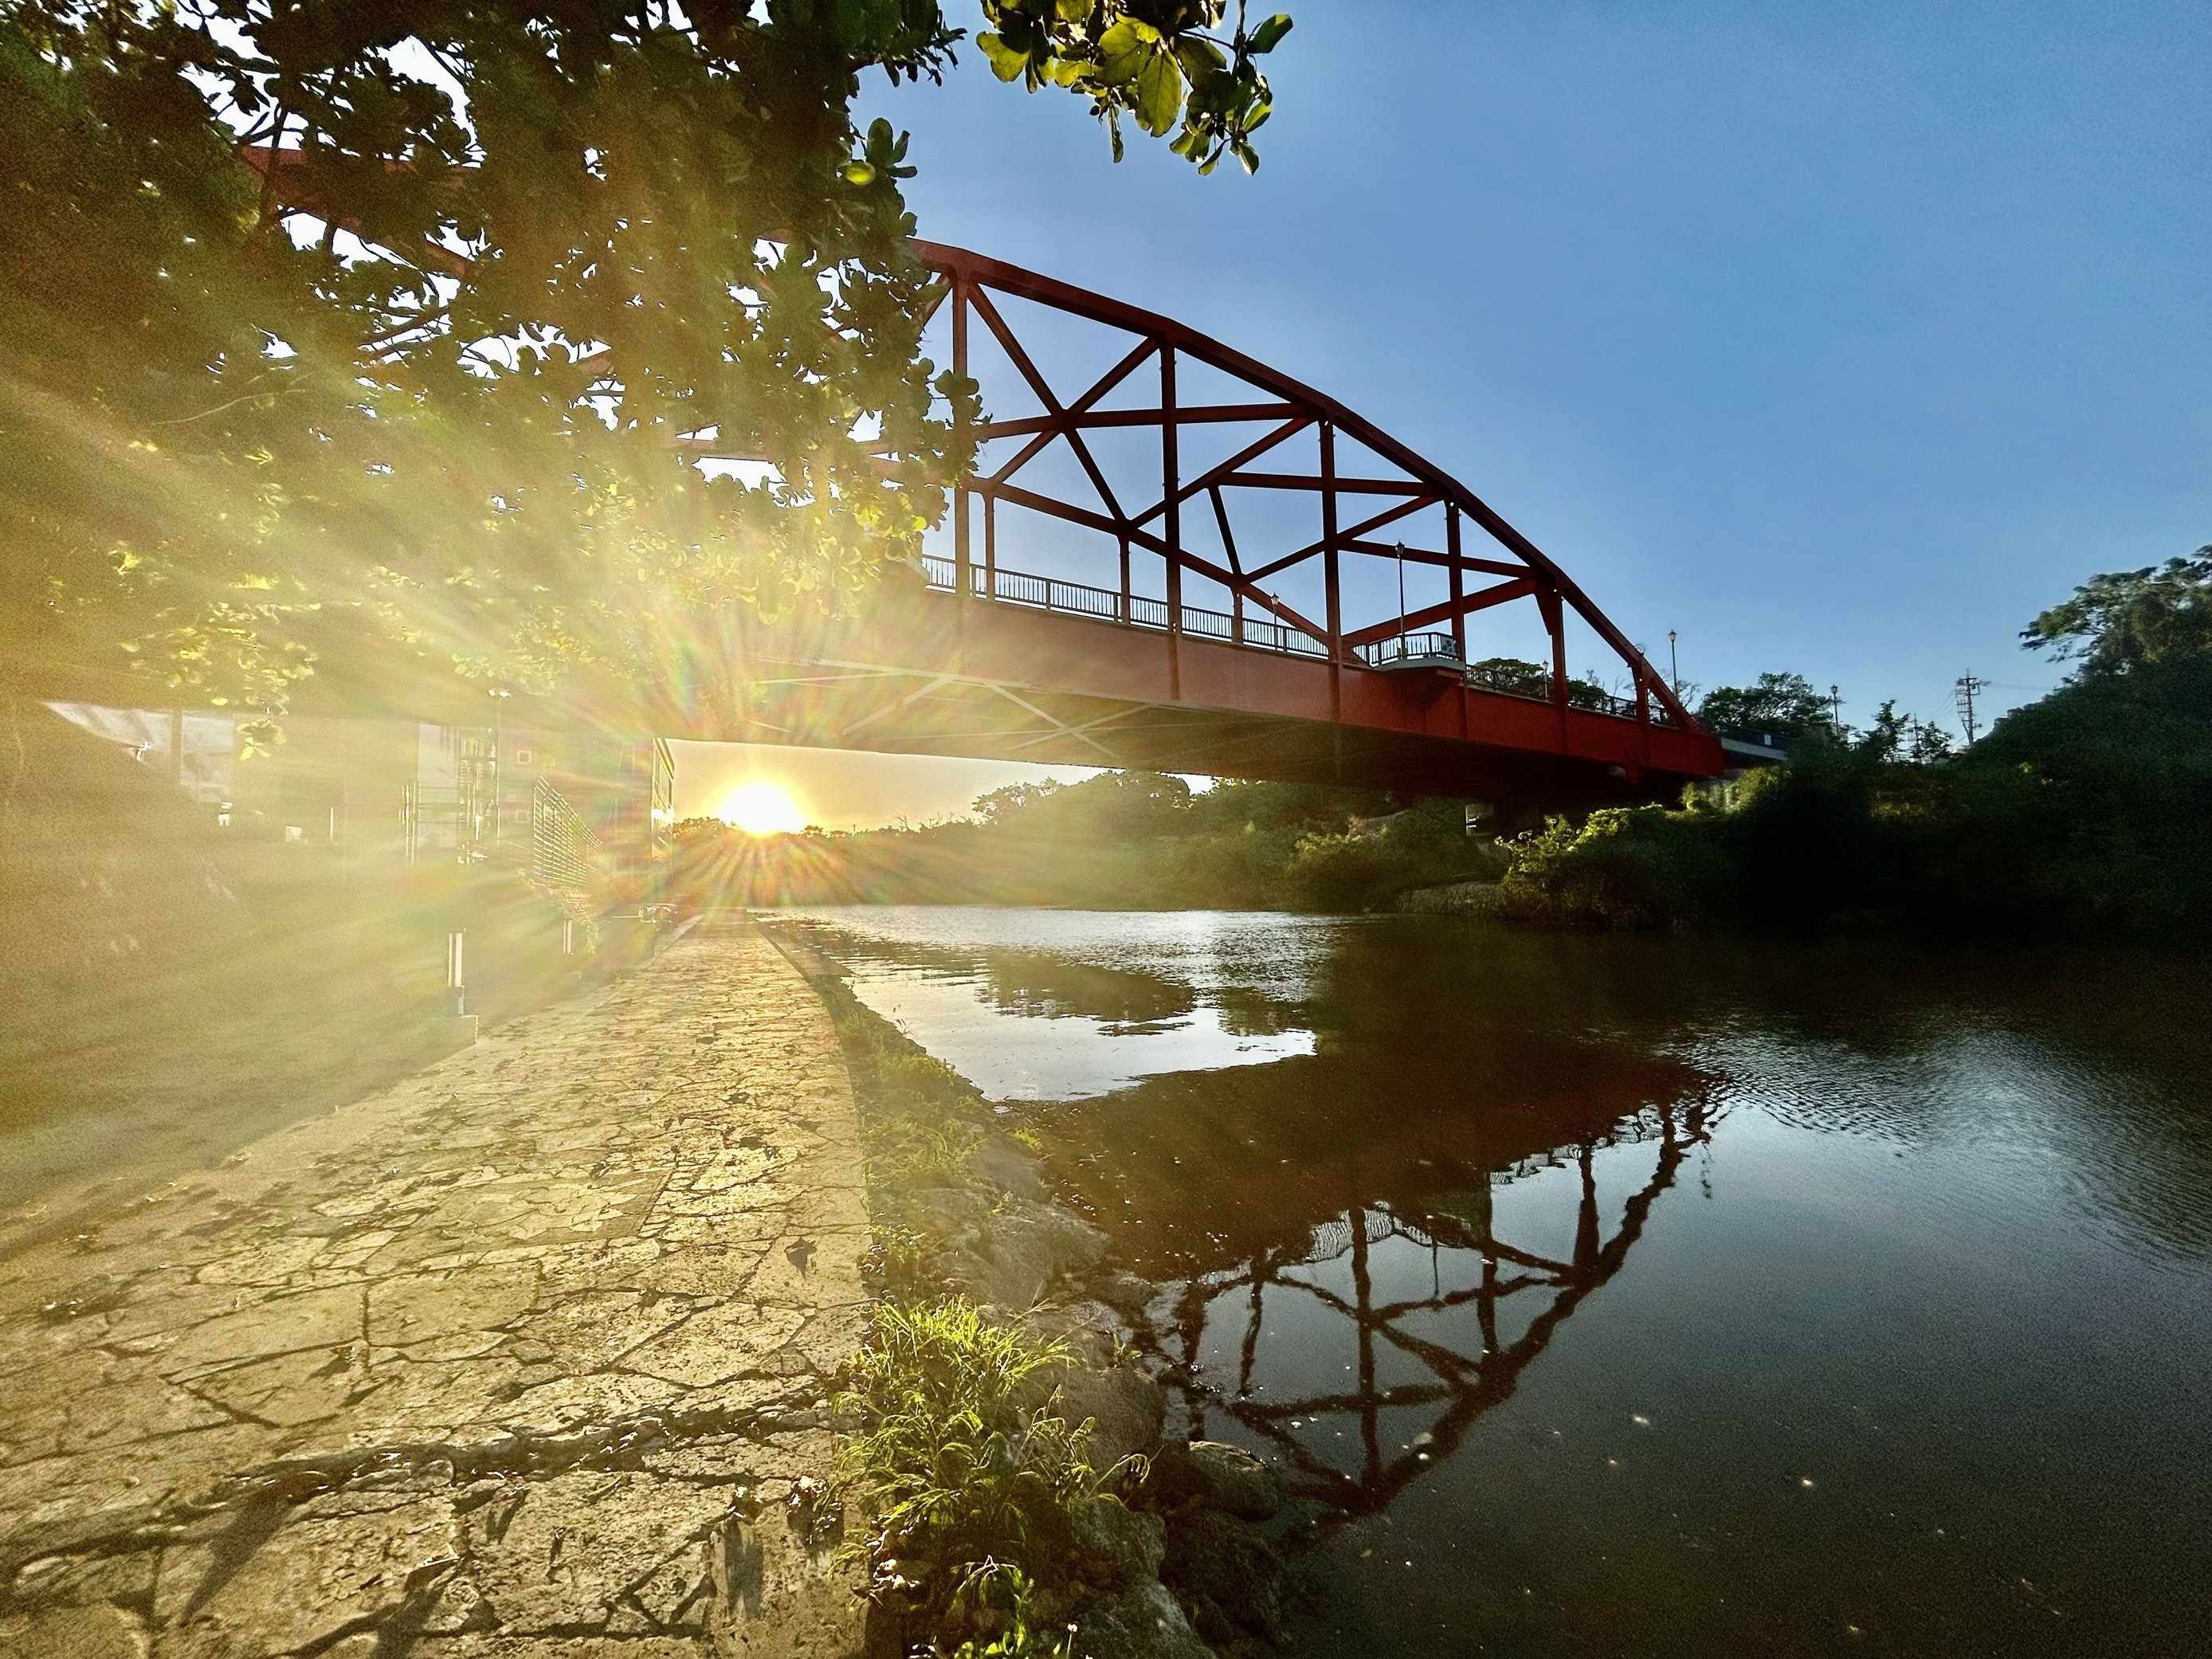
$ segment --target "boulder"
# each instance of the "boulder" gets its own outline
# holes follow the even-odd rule
[[[1037,1202],[1046,1199],[1048,1191],[1038,1170],[1036,1160],[1024,1152],[1012,1142],[995,1136],[986,1139],[969,1157],[969,1170],[979,1182],[1003,1189],[1024,1200]]]
[[[1156,1508],[1172,1510],[1194,1505],[1253,1521],[1264,1521],[1274,1516],[1286,1500],[1286,1485],[1280,1472],[1241,1448],[1218,1442],[1199,1441],[1162,1448],[1155,1457],[1144,1490],[1146,1499]]]
[[[1067,1564],[1085,1583],[1118,1590],[1158,1580],[1165,1552],[1165,1527],[1158,1516],[1133,1511],[1117,1498],[1098,1495],[1070,1504],[1064,1511]]]
[[[1064,1273],[1095,1265],[1105,1253],[1108,1240],[1099,1229],[1054,1207],[1012,1199],[937,1261],[937,1267],[950,1285],[975,1303],[1017,1314],[1027,1312],[1048,1285]]]
[[[1276,1552],[1253,1526],[1216,1510],[1199,1510],[1171,1518],[1161,1577],[1177,1593],[1202,1638],[1218,1645],[1250,1636],[1279,1642],[1283,1633],[1281,1598],[1277,1583],[1282,1563]]]
[[[1196,1636],[1179,1604],[1164,1584],[1154,1581],[1106,1595],[1094,1597],[1079,1606],[1069,1620],[1076,1628],[1072,1659],[1215,1659],[1212,1650]]]
[[[1090,1419],[1095,1424],[1089,1459],[1092,1466],[1103,1473],[1127,1456],[1151,1451],[1157,1443],[1164,1416],[1164,1394],[1157,1382],[1139,1371],[1122,1367],[1108,1370],[1070,1369],[1059,1379],[1060,1415],[1073,1425]]]

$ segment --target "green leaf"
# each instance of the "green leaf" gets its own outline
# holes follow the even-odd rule
[[[977,44],[987,58],[994,74],[1003,82],[1012,82],[1024,75],[1030,61],[1027,54],[1011,46],[998,34],[985,32],[977,37]]]
[[[1279,13],[1269,17],[1251,34],[1249,50],[1255,55],[1264,54],[1271,51],[1293,27],[1293,20],[1286,14]]]
[[[1136,80],[1155,58],[1161,36],[1158,29],[1139,19],[1125,17],[1106,31],[1098,42],[1098,62],[1107,84],[1120,85]]]
[[[1080,23],[1087,18],[1091,11],[1091,0],[1056,0],[1055,9],[1058,17],[1062,21],[1073,23]]]
[[[1227,69],[1227,61],[1218,47],[1201,37],[1186,35],[1175,41],[1173,49],[1186,74],[1194,82]]]
[[[842,175],[848,182],[857,186],[863,186],[873,182],[876,176],[876,168],[867,161],[857,159],[848,162],[842,169]]]
[[[1139,126],[1152,137],[1161,137],[1173,126],[1182,110],[1183,87],[1182,74],[1171,54],[1157,53],[1137,78],[1135,112]]]

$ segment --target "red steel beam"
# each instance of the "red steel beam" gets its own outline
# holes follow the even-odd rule
[[[917,240],[915,248],[925,262],[940,270],[963,271],[1005,292],[1177,347],[1184,355],[1308,409],[1455,504],[1510,552],[1527,563],[1565,604],[1571,605],[1624,662],[1651,679],[1653,692],[1686,729],[1702,731],[1667,685],[1653,673],[1638,650],[1553,560],[1468,487],[1340,403],[1180,322],[1053,278],[947,245]]]
[[[1454,600],[1426,607],[1389,622],[1376,624],[1346,635],[1346,647],[1353,647],[1444,621],[1455,619],[1474,611],[1531,595],[1538,590],[1534,578],[1524,576]]]

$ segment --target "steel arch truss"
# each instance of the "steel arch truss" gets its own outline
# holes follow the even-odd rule
[[[1633,697],[1595,710],[1698,731],[1666,680],[1558,565],[1466,485],[1332,398],[1172,319],[963,249],[918,241],[918,252],[944,278],[955,373],[969,376],[980,333],[1004,354],[1036,406],[1036,414],[995,414],[974,430],[986,458],[953,495],[951,588],[958,594],[1007,597],[997,556],[996,517],[1006,505],[1109,537],[1120,550],[1117,621],[1139,621],[1145,600],[1131,589],[1132,556],[1158,559],[1166,589],[1157,622],[1170,635],[1206,629],[1210,613],[1184,604],[1184,578],[1201,577],[1228,595],[1230,612],[1211,637],[1322,655],[1336,668],[1362,668],[1403,656],[1413,635],[1431,633],[1435,657],[1467,660],[1467,618],[1492,607],[1524,600],[1534,605],[1550,641],[1548,699],[1589,708],[1589,691],[1570,686],[1565,618],[1577,616],[1620,662]],[[1052,383],[1007,313],[1008,298],[1127,338],[1129,347],[1081,388]],[[1422,569],[1442,572],[1449,590],[1441,601],[1359,623],[1346,615],[1346,562],[1364,558]],[[1287,547],[1240,525],[1259,492],[1291,492],[1313,504],[1314,535]],[[1133,480],[1101,459],[1098,434],[1144,432],[1158,465]],[[1035,463],[1057,443],[1072,455],[1089,489],[1076,495],[1034,483]],[[1188,458],[1199,434],[1223,427],[1253,434],[1218,459],[1191,465]],[[1276,589],[1287,577],[1320,571],[1317,615],[1285,602]],[[1194,398],[1180,392],[1196,368],[1231,395]],[[1316,460],[1285,465],[1283,455],[1309,434]],[[1441,545],[1409,545],[1401,538],[1418,519]],[[1218,542],[1218,553],[1193,547],[1200,526]]]

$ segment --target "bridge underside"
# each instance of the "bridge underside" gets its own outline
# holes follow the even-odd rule
[[[1706,734],[1469,688],[1456,667],[1368,669],[933,592],[898,591],[887,596],[866,620],[744,628],[731,642],[744,667],[729,707],[665,707],[653,722],[666,736],[1343,784],[1554,808],[1659,798],[1723,769],[1716,741]]]

